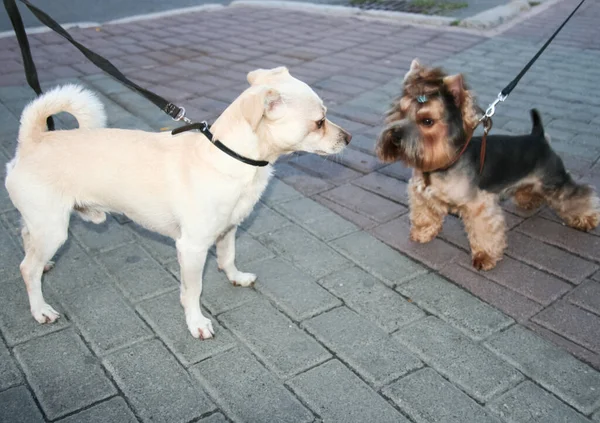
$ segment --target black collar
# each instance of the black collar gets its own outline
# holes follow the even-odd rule
[[[264,167],[270,164],[268,161],[260,160],[254,160],[240,155],[223,144],[219,140],[215,140],[209,129],[209,126],[206,121],[189,124],[175,129],[172,131],[172,135],[176,135],[180,133],[192,130],[198,130],[207,137],[210,142],[223,152],[239,161],[252,166],[260,167]]]

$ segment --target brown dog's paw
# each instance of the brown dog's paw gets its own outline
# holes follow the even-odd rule
[[[424,243],[430,242],[434,239],[437,234],[437,231],[434,231],[428,228],[421,228],[419,229],[411,228],[410,235],[410,239],[415,242]]]
[[[475,269],[480,270],[485,270],[485,271],[493,269],[496,265],[498,260],[494,258],[488,254],[484,252],[473,253],[472,260],[472,264]]]
[[[600,214],[596,213],[592,213],[577,218],[568,223],[571,227],[579,230],[587,232],[596,228],[600,222]]]

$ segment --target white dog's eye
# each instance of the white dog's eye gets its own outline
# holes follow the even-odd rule
[[[325,122],[326,118],[324,116],[324,118],[316,122],[317,128],[320,129],[322,128]]]

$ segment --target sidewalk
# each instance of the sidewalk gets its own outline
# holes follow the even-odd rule
[[[466,238],[459,221],[449,217],[439,238],[423,246],[409,242],[405,184],[411,173],[398,164],[383,166],[372,154],[383,111],[400,90],[400,81],[413,57],[465,74],[484,107],[529,59],[577,2],[567,0],[492,39],[464,32],[262,8],[239,7],[133,23],[70,31],[75,38],[102,54],[139,83],[186,107],[189,117],[212,120],[246,87],[245,74],[254,68],[287,65],[292,73],[313,86],[326,102],[331,119],[353,133],[352,145],[342,154],[328,160],[312,155],[296,155],[276,164],[276,176],[255,212],[244,224],[237,243],[239,268],[259,275],[255,289],[234,288],[216,268],[214,257],[207,261],[202,304],[215,323],[216,339],[200,343],[189,336],[178,300],[178,267],[173,243],[148,232],[118,215],[97,227],[73,218],[70,238],[44,282],[48,300],[63,316],[56,324],[40,326],[31,317],[18,267],[22,254],[17,215],[3,187],[0,191],[0,422],[322,422],[600,422],[600,230],[585,234],[562,226],[548,209],[526,215],[507,203],[505,207],[510,230],[507,255],[491,273],[471,270]],[[529,130],[528,109],[539,107],[553,144],[573,174],[600,187],[600,101],[595,88],[600,77],[600,4],[588,2],[531,70],[494,118],[494,132],[519,132]],[[99,92],[107,108],[110,126],[156,130],[174,128],[173,123],[151,104],[99,72],[57,36],[47,33],[32,36],[33,56],[46,86],[77,80]],[[0,42],[0,159],[13,157],[19,113],[33,94],[26,85],[15,38]],[[62,127],[73,123],[61,115]]]

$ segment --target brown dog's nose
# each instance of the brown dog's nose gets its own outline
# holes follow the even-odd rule
[[[352,137],[351,133],[344,131],[343,130],[344,134],[343,136],[346,144],[347,145],[349,144],[352,138]]]

